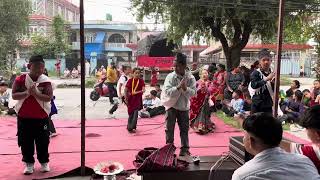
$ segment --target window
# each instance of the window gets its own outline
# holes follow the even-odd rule
[[[124,37],[122,35],[118,34],[114,34],[110,36],[108,40],[109,43],[126,43],[126,41]]]
[[[36,12],[38,8],[37,4],[37,0],[32,0],[32,11],[35,12]]]

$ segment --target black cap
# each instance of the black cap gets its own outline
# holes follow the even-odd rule
[[[29,60],[29,63],[45,63],[43,57],[40,55],[33,55],[35,56],[31,56]]]
[[[262,58],[266,57],[271,59],[272,57],[270,51],[267,49],[261,49],[263,50],[259,51],[258,56],[259,60],[264,59]]]

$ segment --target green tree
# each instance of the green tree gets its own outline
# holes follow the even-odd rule
[[[51,59],[49,58],[55,58],[55,45],[53,41],[52,41],[50,37],[43,36],[38,34],[34,34],[31,39],[32,41],[32,45],[31,50],[32,48],[32,54],[36,54],[41,55],[45,58]]]
[[[55,16],[53,20],[52,27],[52,33],[45,36],[38,34],[33,34],[32,37],[32,53],[35,54],[39,54],[45,57],[46,58],[57,58],[62,53],[66,53],[67,55],[70,51],[70,47],[67,41],[68,41],[67,34],[67,29],[65,23],[65,21],[59,16]]]
[[[279,0],[227,0],[213,1],[199,0],[195,1],[177,0],[131,0],[131,5],[137,16],[138,20],[142,21],[144,17],[152,18],[166,22],[169,26],[168,31],[168,37],[176,42],[180,42],[185,35],[192,36],[199,40],[201,36],[209,38],[213,38],[221,42],[224,53],[226,57],[228,69],[238,66],[240,62],[240,55],[242,50],[248,42],[250,35],[266,40],[274,38],[277,29],[278,11]],[[310,8],[316,8],[320,6],[313,0],[307,0],[303,1],[295,0],[286,0],[286,15],[293,17],[300,13],[313,10]]]
[[[1,0],[0,3],[0,41],[0,67],[1,71],[7,68],[8,61],[8,56],[14,53],[17,48],[19,48],[19,36],[26,32],[28,25],[28,17],[31,11],[31,6],[29,1],[23,0]]]
[[[53,27],[53,32],[52,36],[54,40],[54,45],[55,47],[54,52],[56,56],[60,55],[62,53],[66,53],[66,54],[70,52],[70,47],[68,43],[67,32],[66,22],[59,16],[55,16],[53,20],[52,29]]]

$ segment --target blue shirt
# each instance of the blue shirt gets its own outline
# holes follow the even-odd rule
[[[253,159],[249,161],[235,171],[232,177],[232,180],[319,180],[320,177],[316,168],[309,158],[299,154],[291,154],[284,151],[279,147],[278,147],[265,150],[256,155]]]

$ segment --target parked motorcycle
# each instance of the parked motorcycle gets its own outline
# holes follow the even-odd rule
[[[109,97],[109,90],[107,85],[105,84],[104,83],[106,79],[107,78],[103,78],[99,80],[99,82],[94,85],[93,90],[93,92],[92,90],[90,94],[90,98],[92,101],[96,101],[101,97]]]

